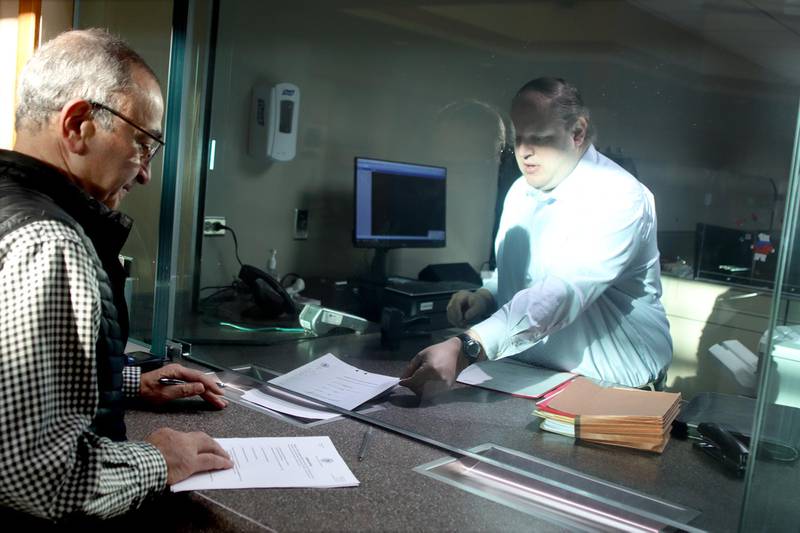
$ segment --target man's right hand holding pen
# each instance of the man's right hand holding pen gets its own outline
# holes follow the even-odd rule
[[[169,364],[153,371],[142,374],[140,382],[140,395],[142,399],[154,404],[161,404],[175,399],[199,396],[209,403],[220,409],[225,408],[229,403],[224,399],[222,386],[214,377],[193,369],[187,368],[177,364]]]

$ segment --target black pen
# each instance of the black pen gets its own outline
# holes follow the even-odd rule
[[[162,377],[157,380],[160,385],[177,385],[186,384],[188,381],[176,378],[172,378]],[[224,389],[225,384],[221,382],[216,382],[217,386]]]
[[[364,434],[360,447],[358,454],[358,461],[362,461],[364,459],[366,451],[372,433],[372,429],[371,425]]]

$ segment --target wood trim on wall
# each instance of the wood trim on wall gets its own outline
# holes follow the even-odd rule
[[[20,72],[27,61],[39,45],[39,38],[41,18],[41,0],[19,0],[19,7],[17,21],[17,38],[16,67],[15,80],[19,79]],[[12,127],[11,138],[11,146],[15,141],[15,132]],[[14,108],[16,108],[16,91],[15,94],[15,101]]]
[[[17,78],[22,68],[38,46],[39,42],[39,38],[41,15],[41,0],[19,0],[18,30],[17,47]]]

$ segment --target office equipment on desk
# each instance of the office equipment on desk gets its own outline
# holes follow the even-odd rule
[[[747,442],[752,435],[756,404],[755,398],[712,392],[704,392],[698,394],[684,406],[673,424],[672,434],[679,438],[698,439],[702,437],[698,429],[701,423],[712,423],[717,424],[737,436],[741,440]],[[800,413],[797,409],[776,404],[766,406],[762,424],[760,445],[767,441],[771,447],[796,449],[800,443]]]
[[[706,453],[736,475],[743,475],[750,450],[756,403],[754,398],[709,392],[705,392],[697,395],[683,408],[673,424],[672,434],[679,438],[689,438],[694,440],[694,447]],[[797,428],[800,417],[795,409],[779,405],[769,405],[765,414],[758,449],[758,459],[776,462],[795,462],[798,458],[798,445],[800,437],[795,429],[793,433],[787,432],[787,428]]]
[[[479,284],[457,280],[445,281],[430,281],[416,280],[408,278],[394,276],[386,278],[385,288],[388,291],[412,297],[429,297],[443,295],[447,296],[448,300],[451,295],[461,290],[475,290],[481,287]]]
[[[446,243],[446,168],[412,163],[404,163],[356,156],[354,163],[354,221],[353,242],[356,247],[375,249],[369,278],[378,283],[386,278],[386,257],[388,250],[398,248],[413,248],[444,247]]]
[[[430,324],[429,331],[451,327],[447,319],[447,306],[453,294],[461,290],[473,290],[479,287],[468,282],[458,281],[442,281],[432,282],[394,276],[386,279],[382,292],[381,301],[382,307],[393,307],[399,309],[408,320],[418,317],[428,317]]]
[[[537,399],[575,377],[575,374],[538,367],[508,358],[491,361],[481,361],[468,366],[458,375],[457,380],[460,383],[481,387],[525,398]]]
[[[706,423],[698,424],[698,432],[701,439],[694,442],[694,447],[703,451],[722,464],[738,476],[744,475],[750,450],[744,443],[725,427],[715,423]]]
[[[544,419],[540,427],[545,430],[572,436],[578,439],[597,443],[641,449],[661,453],[670,438],[670,428],[680,409],[680,393],[655,392],[629,388],[613,387],[603,387],[584,377],[577,377],[556,394],[550,395],[538,402],[534,415]]]
[[[381,338],[381,345],[390,348],[395,348],[399,345],[399,341],[404,338],[415,336],[430,335],[431,329],[431,319],[427,316],[419,316],[407,318],[401,310],[393,307],[384,307],[381,312],[381,320],[380,324]]]
[[[279,377],[271,379],[267,382],[347,410],[351,410],[396,386],[400,378],[363,371],[340,360],[332,354],[328,353]]]
[[[361,317],[340,311],[310,304],[306,304],[300,313],[299,320],[301,326],[307,331],[316,335],[323,335],[329,333],[333,330],[339,328],[356,332],[357,333],[364,333],[367,329],[369,324],[367,320]]]
[[[482,284],[482,280],[480,274],[475,271],[469,263],[463,262],[455,263],[431,264],[422,269],[418,274],[418,279],[424,281],[459,281],[469,283],[479,288]]]
[[[736,432],[728,426],[712,422],[703,422],[698,424],[696,429],[697,439],[693,444],[694,448],[703,451],[738,476],[744,475],[751,450],[751,438],[747,435]],[[792,463],[796,461],[800,455],[796,447],[763,436],[758,445],[757,459],[775,462]]]
[[[275,318],[285,314],[292,317],[297,315],[297,308],[291,297],[277,279],[260,269],[251,265],[243,264],[240,269],[239,278],[250,291],[254,300],[264,317]]]
[[[693,397],[681,410],[673,425],[672,434],[679,438],[699,438],[700,436],[697,430],[699,424],[705,422],[712,422],[720,424],[739,434],[750,435],[752,430],[756,402],[755,398],[711,392],[702,392]]]
[[[229,455],[234,464],[233,468],[196,474],[171,486],[171,492],[195,490],[259,488],[333,488],[358,486],[359,482],[349,469],[329,438],[325,436],[304,437],[219,438],[215,439]]]

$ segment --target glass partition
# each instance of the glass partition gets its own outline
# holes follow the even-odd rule
[[[674,345],[665,390],[680,393],[685,402],[741,398],[754,415],[755,398],[759,398],[756,429],[768,425],[772,407],[791,395],[791,371],[781,375],[784,360],[767,354],[772,335],[792,335],[798,318],[793,262],[779,267],[794,247],[792,153],[796,140],[799,69],[796,14],[757,1],[715,3],[637,1],[512,2],[221,1],[208,41],[214,44],[196,56],[197,93],[208,90],[209,109],[196,97],[195,144],[187,145],[171,336],[191,344],[191,358],[255,386],[328,353],[369,372],[401,376],[408,362],[422,347],[447,339],[462,330],[448,327],[442,302],[424,311],[408,308],[394,337],[370,275],[377,256],[390,278],[416,279],[427,265],[466,263],[477,273],[494,268],[493,235],[509,184],[520,175],[513,157],[514,131],[509,117],[512,96],[527,81],[540,76],[564,77],[580,90],[597,129],[596,149],[636,176],[656,197],[662,297]],[[740,517],[730,511],[741,504],[746,484],[691,443],[674,437],[661,455],[574,440],[541,430],[533,401],[461,384],[449,391],[427,391],[421,398],[401,387],[355,416],[463,451],[491,443],[702,512],[690,525],[704,529],[737,530]],[[446,246],[388,250],[354,247],[356,157],[446,168]],[[302,328],[296,314],[286,313],[281,289],[299,294],[298,311],[305,302],[365,318],[349,328]],[[796,489],[794,478],[783,474],[794,462],[752,461],[743,527],[766,507],[759,502],[776,475]],[[720,348],[739,341],[748,362],[759,361],[764,388],[771,380],[763,376],[780,375],[777,397],[773,392],[758,394],[758,370],[755,363],[743,371]],[[775,419],[788,450],[797,449],[797,426]],[[270,108],[273,89],[287,104]]]
[[[741,518],[741,530],[745,531],[757,528],[765,530],[783,530],[793,528],[800,517],[795,501],[794,495],[800,482],[797,466],[798,455],[797,446],[800,441],[800,391],[800,329],[795,325],[787,325],[779,320],[782,305],[786,305],[793,295],[789,281],[797,270],[799,248],[793,247],[788,252],[781,254],[777,275],[778,282],[773,303],[772,318],[761,364],[758,400],[747,474],[747,484]],[[796,141],[793,155],[792,170],[786,213],[786,233],[783,242],[796,243],[800,186],[798,179],[798,145]]]
[[[157,251],[161,219],[159,213],[163,180],[163,151],[151,162],[151,183],[146,187],[137,190],[126,199],[121,209],[133,218],[135,222],[122,254],[128,257],[129,277],[125,292],[129,307],[131,338],[150,345],[153,326],[153,314]],[[158,78],[166,102],[170,63],[170,50],[173,6],[171,1],[147,0],[142,2],[107,0],[80,0],[75,2],[75,28],[102,27],[127,40],[152,68]]]

